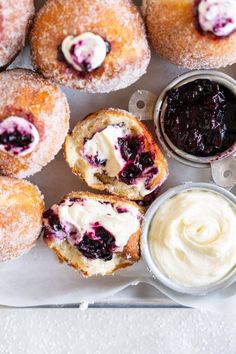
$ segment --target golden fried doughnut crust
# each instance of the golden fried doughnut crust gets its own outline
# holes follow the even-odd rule
[[[66,97],[62,91],[55,85],[46,80],[39,75],[29,70],[21,69],[15,69],[4,72],[0,74],[0,93],[1,97],[0,104],[0,122],[10,116],[18,116],[27,119],[36,126],[40,136],[40,142],[30,154],[23,156],[14,156],[0,150],[0,174],[14,177],[23,178],[31,175],[39,171],[54,158],[60,149],[63,143],[69,128],[69,108]]]
[[[91,92],[107,92],[120,89],[126,87],[137,80],[140,76],[144,74],[150,60],[150,52],[147,41],[143,22],[138,10],[131,0],[49,0],[39,12],[34,23],[31,38],[31,44],[33,61],[34,65],[45,77],[50,78],[63,85],[73,88]],[[70,35],[77,36],[85,32],[92,32],[101,36],[111,44],[111,50],[101,67],[87,74],[82,74],[67,65],[67,63],[58,60],[58,49],[66,36]]]
[[[40,234],[42,227],[42,216],[44,208],[43,198],[38,188],[32,184],[26,181],[0,176],[0,262],[16,258],[29,251],[34,245]]]
[[[194,0],[144,0],[143,7],[143,12],[145,20],[149,39],[154,49],[164,58],[176,65],[191,69],[206,69],[224,67],[232,64],[236,62],[236,32],[227,37],[221,38],[217,38],[213,35],[207,33],[203,35],[197,29],[194,22]]]

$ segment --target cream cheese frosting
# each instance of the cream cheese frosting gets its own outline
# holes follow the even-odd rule
[[[236,208],[232,203],[222,196],[214,192],[199,190],[190,190],[177,195],[165,202],[157,211],[152,221],[149,237],[150,246],[154,261],[164,273],[172,280],[182,285],[199,287],[209,285],[224,278],[236,265]]]
[[[12,155],[24,156],[32,152],[35,148],[39,142],[40,136],[39,138],[39,133],[35,126],[27,120],[23,118],[15,116],[11,116],[0,122],[0,151],[6,152]]]
[[[94,136],[86,141],[83,147],[83,154],[91,165],[91,169],[87,169],[87,179],[93,180],[95,172],[99,174],[105,174],[110,177],[115,178],[119,178],[119,174],[127,164],[127,163],[122,156],[118,140],[128,136],[132,136],[130,129],[126,126],[121,124],[116,125],[110,125],[94,134]],[[157,168],[150,178],[150,171],[153,170],[153,166],[146,168],[146,172],[133,180],[132,185],[137,188],[143,197],[153,192],[157,188],[148,188],[151,181],[156,175],[158,172]]]
[[[95,133],[95,135],[84,144],[84,155],[92,158],[96,157],[97,161],[106,161],[106,170],[107,174],[111,177],[116,177],[117,175],[125,165],[125,162],[122,157],[120,150],[118,146],[118,139],[125,136],[125,135],[131,133],[127,127],[116,125],[111,125],[106,127],[106,128],[99,132]],[[99,169],[101,170],[101,166]]]
[[[207,32],[211,32],[217,36],[227,36],[236,30],[236,0],[201,0],[198,6],[199,22],[202,29]]]
[[[140,218],[141,216],[137,208],[130,205],[124,207],[124,203],[118,203],[114,204],[101,202],[93,199],[84,199],[73,202],[67,200],[57,208],[60,221],[63,227],[68,233],[73,227],[77,230],[78,234],[74,242],[78,243],[82,238],[85,233],[93,232],[94,225],[98,224],[110,232],[115,238],[115,242],[117,247],[117,251],[122,251],[125,245],[127,244],[130,237],[137,232],[140,226]],[[68,240],[73,243],[73,240]]]
[[[69,35],[63,40],[61,49],[67,62],[73,66],[77,71],[89,72],[101,66],[105,59],[107,54],[107,45],[103,38],[90,32],[87,32],[75,37]]]

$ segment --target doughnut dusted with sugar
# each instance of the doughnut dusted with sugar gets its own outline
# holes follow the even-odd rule
[[[14,177],[23,178],[34,174],[39,171],[53,159],[60,149],[66,136],[69,126],[69,109],[66,97],[58,87],[52,84],[40,76],[28,70],[20,69],[15,69],[4,72],[0,74],[0,92],[1,96],[0,105],[0,174]]]
[[[14,0],[0,0],[0,67],[4,67],[8,65],[13,60],[16,55],[22,48],[25,42],[27,31],[31,23],[32,18],[34,14],[34,0],[22,0],[18,1]]]
[[[42,218],[44,207],[43,197],[37,187],[27,181],[10,178],[8,177],[0,176],[0,262],[10,260],[16,258],[29,251],[34,245],[40,234],[42,227]]]
[[[236,62],[236,0],[169,0],[144,0],[143,5],[143,10],[149,39],[153,47],[159,55],[176,65],[191,69],[206,69],[224,67]]]
[[[127,87],[137,80],[145,73],[150,60],[150,52],[146,38],[145,29],[140,13],[134,4],[129,0],[49,0],[39,12],[34,23],[31,38],[32,57],[35,68],[48,78],[68,87],[89,92],[108,92]]]

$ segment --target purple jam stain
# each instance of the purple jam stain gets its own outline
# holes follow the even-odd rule
[[[83,60],[82,62],[78,62],[77,58],[74,54],[76,46],[78,45],[82,45],[82,41],[77,42],[79,43],[73,45],[70,50],[70,54],[71,54],[75,63],[80,66],[82,71],[80,72],[79,72],[69,63],[67,61],[62,50],[62,46],[60,45],[58,46],[57,51],[57,60],[66,64],[69,69],[77,73],[77,75],[81,76],[82,78],[86,76],[90,73],[99,69],[101,66],[95,69],[92,69],[90,64],[89,61]],[[111,49],[112,47],[110,42],[103,38],[106,46],[106,50],[107,56],[111,51]]]
[[[125,208],[117,207],[116,210],[119,214],[126,213],[129,211]]]
[[[8,132],[6,131],[1,134],[0,135],[0,143],[1,145],[5,145],[5,150],[8,151],[15,148],[21,148],[21,152],[27,150],[29,146],[33,141],[34,139],[32,135],[30,134],[20,132],[16,127],[14,131],[15,132]],[[14,152],[15,155],[19,154],[17,153],[19,152]]]
[[[93,156],[87,155],[85,155],[85,157],[91,165],[95,167],[100,166],[101,166],[105,167],[107,162],[107,159],[104,159],[102,160],[98,158],[98,152],[97,154]]]
[[[50,210],[45,211],[43,215],[43,218],[48,220],[48,222],[53,231],[57,232],[62,230],[62,227],[58,216],[52,209],[48,209]]]
[[[110,42],[103,38],[106,46],[106,50],[107,56],[111,51],[112,47]]]
[[[154,201],[158,196],[160,192],[160,187],[159,187],[156,189],[151,193],[145,196],[143,200],[137,201],[136,202],[139,206],[144,207],[149,207]]]
[[[90,259],[102,259],[105,261],[109,261],[113,258],[113,253],[116,247],[115,242],[115,237],[107,230],[103,227],[96,223],[96,225],[94,228],[95,233],[95,237],[94,237],[88,233],[86,233],[83,237],[82,241],[77,245],[78,250],[86,257]]]
[[[209,157],[224,152],[232,146],[236,139],[236,115],[235,96],[226,88],[213,81],[203,79],[199,79],[175,89],[170,90],[168,94],[167,105],[164,122],[164,129],[168,137],[175,146],[186,153],[201,157]]]

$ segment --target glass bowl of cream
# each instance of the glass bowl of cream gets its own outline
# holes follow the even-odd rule
[[[149,270],[155,279],[176,292],[198,296],[222,289],[232,284],[236,279],[236,196],[222,188],[210,183],[187,183],[171,189],[157,198],[148,210],[144,220],[141,246],[142,255],[146,262]]]

